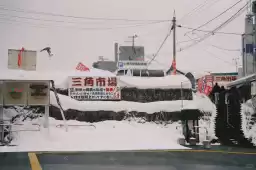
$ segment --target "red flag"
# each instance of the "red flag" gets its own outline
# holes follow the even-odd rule
[[[90,71],[90,69],[80,62],[79,62],[76,68],[76,70],[85,71]]]
[[[21,67],[22,63],[22,51],[23,53],[25,49],[22,47],[22,48],[18,54],[18,66]]]
[[[176,75],[176,61],[174,59],[172,63],[173,71],[173,75]]]

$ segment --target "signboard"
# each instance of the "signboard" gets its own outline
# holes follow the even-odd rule
[[[119,86],[118,88],[117,82],[117,78],[115,77],[69,77],[69,96],[74,99],[81,101],[96,100],[120,100],[121,98],[121,90]]]
[[[117,66],[119,70],[132,69],[136,69],[140,70],[147,69],[147,62],[143,61],[118,61],[117,64]]]
[[[211,75],[207,75],[203,77],[198,80],[198,91],[207,95],[209,95],[212,89],[216,82],[217,84],[218,82],[219,86],[222,86],[229,82],[236,80],[238,78],[238,74],[237,72],[233,72],[231,73],[211,73]]]
[[[4,85],[4,92],[3,90],[4,105],[23,105],[21,106],[27,105],[27,86],[28,84],[24,82],[18,82],[12,81],[14,82],[5,82]]]
[[[8,69],[15,69],[32,70],[36,70],[36,66],[37,52],[35,51],[28,50],[24,50],[21,54],[21,68],[19,68],[18,63],[18,55],[20,51],[21,50],[9,49],[8,52]]]
[[[122,61],[132,60],[139,61],[144,61],[144,55],[145,57],[144,51],[144,47],[142,46],[120,46],[119,49],[119,60]]]
[[[237,76],[228,75],[225,75],[221,76],[214,76],[214,82],[218,82],[223,81],[228,82],[235,81],[237,78]]]
[[[213,82],[214,80],[214,84],[220,82],[228,82],[235,81],[238,77],[238,73],[236,72],[233,72],[229,73],[212,73],[211,76],[212,74],[214,78]]]
[[[49,105],[50,101],[50,97],[49,92],[50,92],[49,87],[50,87],[49,82],[37,82],[33,83],[30,83],[28,87],[28,105]]]
[[[213,76],[211,75],[207,75],[203,77],[198,80],[198,91],[201,93],[205,93],[203,94],[209,95],[212,90],[213,86]]]

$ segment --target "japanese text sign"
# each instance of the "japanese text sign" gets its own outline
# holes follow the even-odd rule
[[[69,80],[69,96],[74,99],[82,101],[89,100],[120,100],[121,98],[121,91],[117,84],[117,78],[115,77],[70,77]]]

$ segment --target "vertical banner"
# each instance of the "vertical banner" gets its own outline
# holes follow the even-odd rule
[[[213,86],[213,76],[211,75],[207,75],[203,77],[198,80],[198,91],[201,93],[205,93],[203,94],[209,95],[212,90]]]

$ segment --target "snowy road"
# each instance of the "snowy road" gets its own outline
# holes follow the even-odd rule
[[[37,157],[43,170],[85,170],[83,169],[92,170],[99,170],[103,169],[116,170],[162,170],[188,170],[192,169],[203,170],[210,170],[214,169],[223,170],[244,170],[248,169],[252,170],[256,170],[256,154],[248,154],[240,152],[226,153],[202,151],[193,151],[153,151],[149,152],[145,151],[135,152],[108,152],[64,153],[37,154]],[[31,169],[27,153],[0,153],[0,164],[1,170],[27,170]]]

